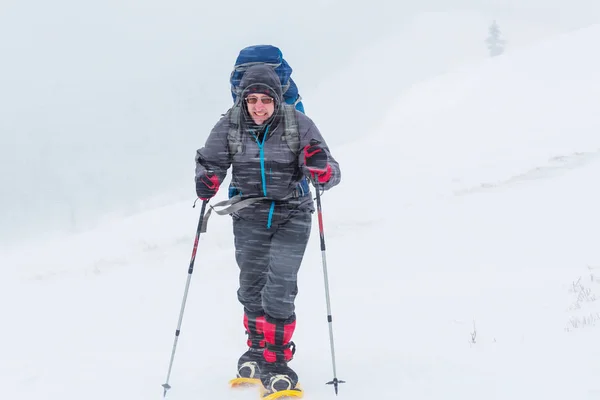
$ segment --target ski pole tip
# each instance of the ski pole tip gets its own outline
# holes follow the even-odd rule
[[[345,381],[341,380],[337,380],[339,379],[335,378],[331,381],[326,383],[326,384],[330,384],[334,386],[334,390],[336,395],[338,395],[338,388],[339,388],[338,384],[343,383],[345,383]]]
[[[168,390],[172,387],[167,383],[166,383],[161,386],[164,388],[163,397],[166,397],[167,390]]]

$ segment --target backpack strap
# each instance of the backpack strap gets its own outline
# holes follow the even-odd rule
[[[229,125],[228,140],[229,152],[232,158],[237,153],[242,151],[242,142],[241,135],[240,122],[241,108],[239,102],[235,102],[237,103],[228,111],[229,119]]]
[[[259,197],[249,198],[244,199],[238,195],[232,198],[217,203],[213,205],[209,205],[209,210],[205,213],[203,221],[200,232],[205,233],[207,229],[208,220],[213,210],[219,215],[226,215],[234,213],[250,205],[259,201],[267,199],[263,197]],[[226,207],[221,210],[217,210],[216,207]]]
[[[284,122],[285,128],[282,140],[286,141],[288,146],[293,153],[297,156],[299,154],[300,146],[300,140],[298,128],[298,124],[296,118],[295,110],[295,106],[287,103],[283,103]]]

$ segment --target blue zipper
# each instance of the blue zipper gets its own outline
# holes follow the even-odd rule
[[[262,184],[263,190],[263,194],[266,198],[267,194],[266,179],[265,163],[264,154],[264,143],[268,134],[269,126],[267,126],[265,130],[262,142],[259,141],[257,136],[252,132],[251,133],[255,140],[259,148],[260,159],[261,173]],[[275,203],[276,202],[272,201],[268,217],[267,228],[268,229],[271,227],[274,210]]]
[[[272,219],[274,211],[275,202],[273,201],[272,201],[269,213],[267,225],[267,229],[270,229],[272,221]]]

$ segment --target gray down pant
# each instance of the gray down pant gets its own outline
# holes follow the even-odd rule
[[[240,270],[239,279],[238,299],[246,310],[253,313],[263,311],[272,318],[281,319],[286,319],[294,314],[295,310],[294,302],[298,292],[297,281],[297,276],[305,251],[311,230],[312,216],[311,212],[298,212],[286,221],[267,229],[264,222],[252,221],[234,218],[233,223],[235,254],[236,260]]]

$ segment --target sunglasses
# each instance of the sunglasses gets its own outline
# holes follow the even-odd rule
[[[272,104],[274,100],[272,97],[261,97],[260,100],[262,104]],[[246,100],[248,104],[255,104],[258,102],[259,98],[254,96],[249,96],[251,97],[247,97]]]

